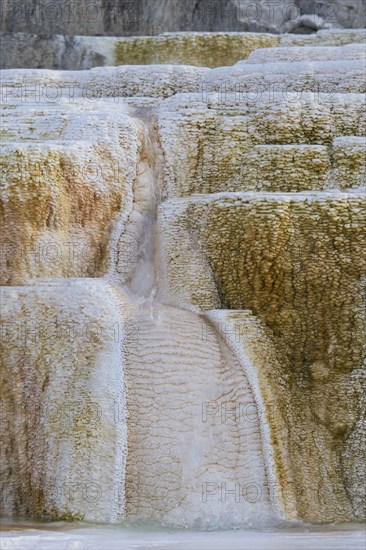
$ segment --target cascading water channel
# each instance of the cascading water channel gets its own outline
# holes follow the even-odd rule
[[[128,452],[126,470],[126,518],[130,521],[156,522],[181,527],[211,528],[250,526],[269,526],[276,520],[276,488],[267,475],[260,422],[253,390],[240,362],[213,323],[201,315],[159,301],[160,290],[157,265],[159,242],[157,218],[162,195],[164,161],[158,138],[154,113],[140,113],[143,135],[137,181],[134,194],[139,205],[143,204],[143,212],[131,211],[120,235],[113,239],[111,258],[123,259],[126,234],[137,219],[133,233],[139,244],[134,249],[133,270],[118,283],[135,309],[134,329],[129,339],[126,368],[128,431],[127,440]],[[113,280],[118,280],[118,264],[109,269]]]
[[[141,223],[140,236],[136,251],[136,255],[133,272],[124,285],[132,295],[152,301],[157,291],[155,260],[156,256],[156,233],[157,229],[156,225],[157,215],[161,194],[161,188],[162,154],[159,145],[156,127],[157,123],[153,113],[148,113],[142,120],[144,132],[144,141],[138,168],[139,172],[137,180],[138,189],[134,190],[139,200],[139,194],[143,195],[144,211]]]

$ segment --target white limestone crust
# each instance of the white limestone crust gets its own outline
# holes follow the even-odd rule
[[[3,500],[1,513],[8,516],[29,514],[34,516],[107,522],[121,521],[125,512],[124,480],[127,455],[125,365],[126,358],[125,335],[129,321],[130,307],[123,295],[102,280],[92,279],[64,280],[37,281],[33,287],[1,287],[2,308],[1,315],[2,343],[2,401],[3,407],[1,452]]]

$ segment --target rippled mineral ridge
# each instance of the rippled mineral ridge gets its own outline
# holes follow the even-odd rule
[[[275,35],[262,44],[260,37],[237,34],[237,47],[244,53],[235,65],[229,53],[225,66],[212,69],[201,66],[203,51],[236,36],[203,36],[200,49],[194,49],[201,36],[186,33],[178,64],[124,65],[83,70],[3,69],[1,168],[2,178],[1,342],[2,436],[1,452],[2,514],[11,518],[42,518],[106,523],[149,524],[192,529],[271,528],[309,523],[358,522],[365,518],[365,361],[365,218],[364,31],[337,30],[306,36]],[[162,38],[151,38],[157,57],[163,55]],[[252,539],[253,546],[271,542]],[[173,35],[163,40],[183,40]]]

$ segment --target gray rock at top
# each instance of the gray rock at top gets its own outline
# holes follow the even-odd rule
[[[179,0],[1,0],[1,19],[0,30],[4,32],[26,32],[38,34],[94,35],[117,36],[154,35],[164,32],[191,31],[229,31],[284,32],[288,23],[292,20],[292,32],[303,32],[304,26],[310,33],[315,31],[302,23],[295,24],[302,15],[315,14],[322,18],[326,24],[331,24],[335,27],[358,28],[365,26],[365,0]]]

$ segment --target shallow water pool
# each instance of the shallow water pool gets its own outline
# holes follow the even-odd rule
[[[263,531],[251,530],[219,531],[204,532],[200,531],[188,531],[151,528],[126,528],[118,526],[94,526],[82,524],[29,522],[1,520],[1,550],[132,550],[154,549],[169,550],[296,550],[300,549],[319,550],[365,550],[366,546],[365,527],[359,524],[351,524],[334,526],[304,527]]]

